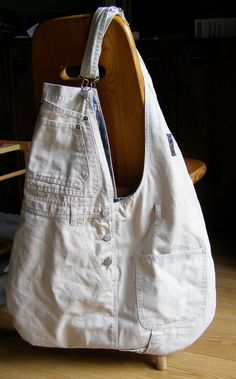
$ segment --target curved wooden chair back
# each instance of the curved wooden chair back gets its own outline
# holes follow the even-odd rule
[[[98,82],[97,86],[107,128],[111,150],[118,195],[125,196],[134,191],[138,185],[142,177],[144,157],[144,82],[134,40],[128,23],[117,15],[112,21],[105,35],[99,64],[105,74]],[[41,24],[36,30],[33,37],[33,75],[36,107],[38,108],[40,103],[43,81],[64,85],[80,86],[80,82],[77,78],[85,49],[91,22],[91,15],[77,15],[50,20]],[[185,160],[190,175],[194,183],[200,180],[206,172],[206,165],[202,161],[189,158]],[[76,76],[67,74],[73,70],[77,71]]]
[[[117,15],[111,23],[104,37],[99,65],[102,67],[101,71],[105,72],[104,77],[97,82],[97,87],[107,127],[117,187],[120,188],[120,195],[126,195],[137,187],[142,176],[144,155],[144,82],[132,34],[127,22]],[[38,108],[40,101],[43,82],[47,81],[53,83],[72,86],[79,86],[80,82],[76,76],[67,74],[75,67],[78,76],[89,32],[91,20],[91,15],[77,15],[50,20],[43,23],[36,29],[33,39],[33,73],[36,107]]]

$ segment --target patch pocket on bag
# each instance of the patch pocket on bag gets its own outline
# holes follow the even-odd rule
[[[28,178],[51,184],[56,184],[77,189],[81,188],[89,176],[89,166],[87,153],[87,149],[84,137],[84,127],[83,116],[76,112],[59,107],[44,100],[40,109],[40,114],[37,121],[31,147],[27,172]]]
[[[153,329],[178,323],[187,323],[198,317],[206,308],[207,289],[206,258],[206,252],[202,249],[197,250],[177,253],[148,255],[144,254],[137,255],[136,260],[136,280],[137,302],[138,318],[143,327]]]

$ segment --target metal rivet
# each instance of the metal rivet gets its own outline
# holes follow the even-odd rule
[[[84,116],[83,118],[86,122],[88,120],[88,116]]]
[[[76,128],[79,129],[80,127],[79,123],[78,125],[77,123]]]
[[[87,99],[88,97],[88,90],[82,90],[80,94],[83,99]]]

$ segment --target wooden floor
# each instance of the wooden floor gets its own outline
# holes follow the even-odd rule
[[[188,378],[220,378],[231,379],[236,378],[236,255],[234,241],[226,237],[217,235],[211,239],[217,274],[217,290],[218,296],[216,317],[211,325],[201,338],[185,351],[176,353],[168,358],[168,371],[157,371],[155,367],[151,356],[117,352],[118,351],[51,349],[31,347],[13,332],[5,332],[0,334],[0,379],[12,378],[23,379],[87,379],[94,378],[99,379],[110,378],[114,379],[143,378],[177,378],[181,379]]]

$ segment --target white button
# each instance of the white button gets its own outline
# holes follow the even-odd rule
[[[105,235],[104,234],[103,239],[104,241],[109,242],[111,239],[111,235],[109,233]]]
[[[108,208],[104,208],[101,213],[102,213],[102,216],[106,218],[109,217],[110,213],[109,209]]]
[[[112,258],[110,257],[108,257],[104,259],[103,264],[104,265],[108,267],[112,264]]]

